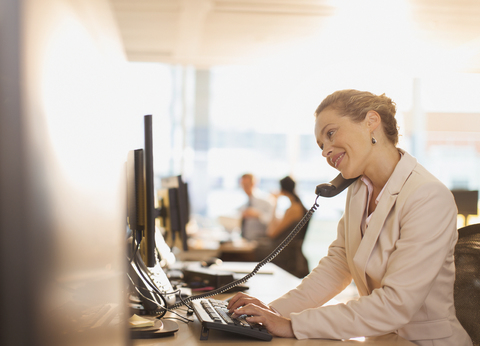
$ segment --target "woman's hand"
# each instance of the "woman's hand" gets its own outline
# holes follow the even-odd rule
[[[234,313],[233,317],[242,315],[244,314],[250,316],[246,318],[247,322],[254,323],[260,323],[273,335],[281,337],[294,337],[293,328],[292,330],[291,320],[280,315],[270,307],[256,298],[250,296],[243,293],[239,293],[230,300],[228,306],[229,312]]]
[[[232,313],[238,308],[244,306],[248,304],[254,304],[260,307],[262,307],[266,309],[270,309],[272,312],[276,312],[275,311],[271,309],[268,305],[253,297],[242,292],[239,292],[234,296],[230,299],[227,308],[228,308],[230,313]]]

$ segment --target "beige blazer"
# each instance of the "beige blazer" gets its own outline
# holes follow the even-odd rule
[[[329,247],[328,255],[321,260],[316,268],[294,289],[270,304],[274,308],[283,315],[291,318],[295,336],[299,339],[312,338],[346,339],[352,337],[380,335],[395,332],[406,339],[423,346],[471,346],[472,342],[456,318],[453,297],[453,286],[455,277],[454,258],[454,249],[457,239],[456,217],[457,211],[453,197],[449,190],[410,155],[401,150],[404,155],[397,165],[384,190],[363,237],[360,229],[366,206],[367,191],[364,183],[358,180],[348,188],[345,212],[338,225],[337,238]],[[360,298],[347,303],[331,306],[321,306],[350,284],[352,277],[358,289]]]

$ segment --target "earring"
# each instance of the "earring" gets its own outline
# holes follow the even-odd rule
[[[373,145],[377,143],[377,141],[372,135],[372,137],[371,141]]]

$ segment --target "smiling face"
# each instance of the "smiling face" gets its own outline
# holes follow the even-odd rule
[[[315,132],[316,139],[319,146],[322,150],[322,154],[327,160],[328,164],[340,171],[343,177],[347,179],[358,177],[364,173],[367,166],[372,148],[371,141],[371,127],[368,126],[367,117],[362,122],[354,122],[347,116],[340,116],[337,110],[331,107],[328,107],[318,114],[316,119]]]

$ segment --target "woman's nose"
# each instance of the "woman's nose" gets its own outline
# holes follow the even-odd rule
[[[327,158],[331,155],[332,151],[333,150],[329,147],[325,146],[324,147],[322,151],[322,157],[323,155],[326,159]]]

